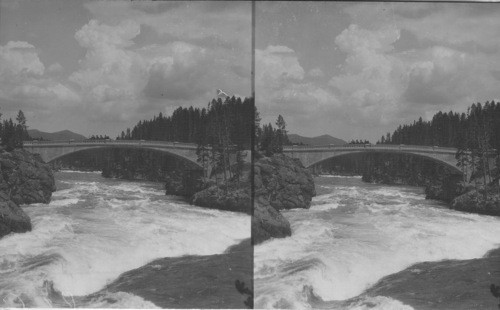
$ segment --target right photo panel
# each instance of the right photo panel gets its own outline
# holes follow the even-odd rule
[[[255,2],[255,90],[256,122],[253,160],[254,174],[254,211],[252,225],[254,252],[254,308],[323,309],[494,309],[500,307],[500,35],[500,3],[358,2]]]

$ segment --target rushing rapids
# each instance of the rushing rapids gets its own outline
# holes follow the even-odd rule
[[[244,214],[205,209],[192,206],[174,196],[165,196],[160,184],[105,179],[96,173],[61,172],[56,174],[58,192],[54,192],[51,204],[26,206],[24,210],[32,219],[33,231],[21,234],[11,234],[0,239],[0,307],[51,307],[55,304],[54,296],[60,296],[67,306],[137,308],[153,308],[156,304],[130,293],[118,292],[92,299],[80,297],[99,291],[126,271],[138,268],[158,258],[192,255],[214,255],[223,253],[227,248],[250,236],[250,217]]]
[[[469,260],[483,257],[487,252],[500,246],[500,218],[464,213],[448,209],[438,201],[426,200],[421,188],[398,186],[388,186],[363,183],[360,178],[338,177],[320,177],[315,179],[318,196],[313,199],[311,210],[298,209],[282,212],[292,225],[292,236],[284,239],[273,239],[255,247],[255,304],[257,308],[322,308],[347,309],[414,309],[403,301],[385,296],[369,296],[362,294],[384,277],[397,273],[421,262],[436,262],[444,260]],[[457,267],[450,272],[459,273],[461,268]],[[387,280],[395,284],[399,279],[395,278]]]

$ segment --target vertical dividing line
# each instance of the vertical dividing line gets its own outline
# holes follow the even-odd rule
[[[256,139],[255,135],[256,131],[255,124],[255,112],[256,106],[255,99],[256,101],[255,92],[255,19],[255,10],[255,0],[252,0],[251,5],[251,24],[252,22],[251,36],[251,93],[253,100],[253,104],[254,108],[252,112],[252,116],[253,122],[252,121],[251,146],[251,160],[250,179],[251,189],[250,193],[251,199],[251,243],[252,267],[251,277],[250,286],[253,293],[252,300],[255,296],[254,281],[254,241],[253,225],[252,224],[254,216],[255,191],[254,180],[255,147]]]

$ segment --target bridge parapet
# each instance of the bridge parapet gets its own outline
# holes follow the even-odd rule
[[[136,148],[154,150],[167,153],[184,159],[201,168],[200,164],[197,162],[196,145],[191,143],[184,143],[164,141],[129,140],[66,140],[62,141],[27,141],[23,143],[26,150],[31,152],[40,154],[42,158],[45,162],[49,162],[62,156],[76,152],[91,149],[112,147],[127,148]]]
[[[150,146],[170,148],[197,149],[196,144],[191,143],[187,143],[164,141],[136,140],[70,140],[48,141],[41,141],[35,140],[33,141],[27,141],[23,142],[23,145],[29,147],[37,147],[60,146],[62,147],[67,146],[90,146],[94,145],[101,146],[105,145],[132,146]]]
[[[370,144],[347,144],[339,146],[332,145],[310,146],[290,146],[284,147],[283,151],[295,158],[299,158],[305,167],[310,167],[329,159],[340,156],[359,153],[391,153],[408,154],[427,158],[434,161],[441,163],[449,167],[455,172],[462,173],[456,166],[457,162],[455,155],[458,150],[454,148],[431,146],[410,145]]]
[[[284,146],[283,149],[286,152],[296,151],[330,150],[339,150],[366,149],[374,149],[372,150],[381,149],[393,150],[412,151],[427,151],[431,150],[437,152],[447,153],[454,152],[456,153],[457,149],[455,148],[432,146],[410,145],[402,145],[380,144],[373,145],[371,144],[347,144],[343,145],[322,145],[306,146],[302,145]]]

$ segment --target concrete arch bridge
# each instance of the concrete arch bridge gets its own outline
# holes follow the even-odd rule
[[[300,159],[305,167],[310,167],[335,157],[363,153],[382,153],[405,154],[422,157],[438,163],[450,168],[452,172],[459,174],[463,173],[457,166],[457,159],[454,157],[458,149],[433,146],[396,145],[382,144],[373,145],[371,144],[348,144],[341,146],[290,146],[284,147],[284,153],[291,157]]]
[[[83,140],[81,141],[67,140],[65,141],[28,141],[24,142],[24,149],[30,152],[40,154],[43,160],[48,163],[64,156],[77,152],[91,149],[114,148],[132,148],[157,151],[169,154],[188,162],[197,169],[204,169],[197,161],[197,156],[196,151],[197,147],[195,144],[164,141],[125,140]]]

